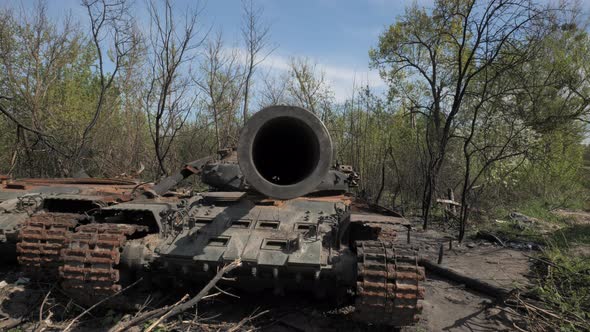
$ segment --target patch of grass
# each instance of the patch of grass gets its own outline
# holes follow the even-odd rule
[[[570,230],[566,227],[573,224],[573,217],[560,215],[553,213],[546,204],[539,200],[533,200],[519,206],[515,207],[497,206],[490,214],[491,218],[485,223],[480,225],[480,229],[493,233],[505,240],[512,241],[521,241],[543,243],[548,240],[547,231],[547,223],[552,224],[564,229],[565,232],[571,232],[571,235],[576,235],[577,230]],[[540,220],[544,224],[518,222],[511,220],[510,215],[513,212],[517,212],[526,216]],[[504,222],[496,222],[497,219]],[[550,235],[549,239],[553,238]]]
[[[561,331],[571,331],[590,330],[590,258],[571,254],[568,249],[557,245],[550,245],[543,253],[543,258],[551,263],[544,266],[544,270],[538,281],[534,291],[552,311],[557,312],[562,318],[559,323]]]
[[[544,241],[544,237],[534,226],[530,226],[523,228],[519,227],[522,226],[516,222],[511,221],[507,221],[500,223],[494,221],[490,221],[480,227],[480,230],[486,231],[496,235],[500,238],[507,241],[526,242],[531,242],[540,243]]]
[[[590,224],[573,224],[575,225],[558,230],[552,234],[548,240],[548,242],[558,248],[562,248],[567,249],[571,246],[580,245],[590,245]]]
[[[538,200],[534,200],[524,204],[514,210],[530,217],[536,218],[544,221],[553,223],[559,225],[563,225],[567,223],[573,219],[571,217],[561,216],[554,213],[550,211],[550,207],[544,203]]]
[[[550,210],[554,207],[548,205],[547,203],[541,200],[531,200],[526,202],[522,202],[517,205],[496,206],[490,211],[490,215],[492,218],[504,220],[510,220],[510,212],[518,212],[527,216],[558,225],[563,225],[568,223],[574,219],[568,216],[557,215]],[[567,207],[569,208],[576,209],[573,207]]]
[[[576,210],[590,211],[590,201],[588,200],[588,196],[586,193],[582,199],[578,199],[569,203],[567,207],[567,209]]]

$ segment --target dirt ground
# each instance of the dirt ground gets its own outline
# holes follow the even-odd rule
[[[495,305],[493,299],[479,293],[468,290],[464,286],[427,273],[427,279],[425,283],[426,293],[421,321],[414,327],[403,329],[407,331],[514,331],[511,318],[506,315],[500,306]],[[502,248],[485,242],[475,243],[468,242],[466,245],[446,251],[444,255],[442,265],[451,268],[468,276],[508,289],[516,287],[525,288],[530,284],[528,279],[530,260],[526,255],[533,254],[506,248]],[[444,249],[448,249],[446,242]]]
[[[241,299],[224,296],[217,297],[200,305],[196,320],[194,314],[187,314],[183,321],[169,325],[167,330],[204,331],[226,330],[254,312],[264,314],[245,325],[244,330],[255,328],[263,331],[373,331],[376,327],[359,325],[350,319],[351,307],[340,307],[332,301],[316,301],[311,294],[288,294],[282,297],[238,293]],[[416,326],[406,327],[401,331],[514,331],[512,320],[492,299],[467,289],[461,285],[428,273],[424,284],[426,291],[421,320]],[[526,287],[529,283],[528,278],[531,252],[502,248],[487,242],[467,242],[460,246],[454,244],[452,250],[448,250],[448,240],[442,232],[430,230],[426,232],[413,232],[412,243],[420,247],[423,254],[436,261],[441,243],[445,250],[442,264],[465,274],[508,289],[515,287]],[[59,296],[59,290],[53,287],[51,295],[46,296],[52,285],[35,284],[22,278],[22,274],[13,266],[0,267],[0,280],[7,284],[0,284],[0,330],[6,330],[7,325],[22,316],[26,318],[15,331],[26,331],[44,327],[46,331],[53,330],[47,326],[55,325],[57,331],[64,326],[58,324],[65,312],[81,312],[83,308],[76,308],[76,304],[66,300],[46,301],[45,308],[41,310],[41,304],[46,297]],[[76,331],[99,331],[106,330],[120,320],[122,315],[115,310],[93,312],[81,319],[82,323]],[[40,319],[45,322],[39,324]]]

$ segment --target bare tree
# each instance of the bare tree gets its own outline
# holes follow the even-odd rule
[[[254,6],[254,0],[242,0],[243,13],[243,25],[241,29],[242,35],[246,50],[246,63],[244,83],[243,113],[242,117],[245,124],[246,120],[247,122],[249,97],[252,80],[254,74],[257,66],[267,58],[275,49],[268,49],[269,45],[270,27],[262,22],[263,8]]]
[[[131,14],[129,1],[124,0],[82,0],[82,5],[86,8],[90,22],[92,43],[95,45],[98,62],[97,68],[99,75],[100,89],[97,103],[91,121],[86,125],[75,153],[76,158],[83,157],[87,154],[86,147],[91,131],[96,125],[101,114],[108,105],[105,106],[109,91],[112,87],[115,79],[122,68],[137,49],[139,38],[137,31],[134,27],[134,20]],[[109,74],[106,71],[107,61],[112,65],[112,70]]]
[[[189,12],[183,20],[179,20],[170,1],[166,0],[161,8],[153,1],[148,3],[150,18],[150,33],[148,38],[150,77],[144,99],[144,107],[148,116],[148,123],[158,165],[161,174],[167,175],[166,158],[177,134],[182,128],[196,104],[198,95],[195,90],[191,74],[191,63],[196,57],[196,51],[203,43],[206,37],[198,38],[197,24],[200,16],[199,8]]]
[[[281,75],[274,75],[273,71],[268,71],[262,79],[263,87],[260,91],[259,98],[259,103],[261,108],[268,106],[282,104],[286,103],[286,97],[287,83],[289,79],[288,74],[284,73]]]
[[[333,100],[333,94],[325,77],[325,73],[317,68],[317,65],[313,63],[308,59],[304,58],[291,58],[289,65],[289,72],[290,78],[287,86],[287,90],[293,100],[294,103],[307,109],[319,116],[324,122],[331,108],[331,104]]]
[[[203,77],[195,82],[207,96],[207,107],[213,116],[213,121],[215,132],[217,149],[235,144],[237,140],[237,130],[235,118],[239,108],[244,81],[244,70],[239,61],[239,53],[234,49],[229,51],[223,47],[222,33],[219,31],[214,39],[209,40],[206,50],[205,58],[202,64]]]

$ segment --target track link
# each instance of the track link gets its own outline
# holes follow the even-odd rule
[[[121,252],[129,236],[137,232],[147,231],[147,226],[123,224],[90,224],[78,226],[71,236],[68,246],[61,251],[61,257],[63,264],[59,269],[62,287],[69,293],[79,298],[83,298],[85,302],[95,302],[121,290],[119,265]]]
[[[62,263],[61,256],[61,250],[68,245],[69,239],[79,221],[84,215],[65,213],[41,213],[32,216],[26,220],[19,233],[19,241],[17,244],[17,258],[19,263],[28,274],[39,279],[55,279],[58,275],[58,270]]]
[[[392,242],[375,240],[377,241],[356,241],[358,264],[357,269],[357,291],[355,319],[379,325],[384,325],[400,327],[415,324],[418,320],[418,316],[422,310],[421,301],[424,297],[424,288],[418,284],[425,278],[423,267],[418,267],[418,259],[416,251],[410,247],[392,243]]]

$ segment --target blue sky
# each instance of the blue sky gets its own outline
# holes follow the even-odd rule
[[[353,82],[368,82],[373,86],[378,88],[384,86],[376,71],[369,71],[368,49],[376,45],[379,34],[389,24],[393,23],[396,17],[403,13],[405,7],[415,0],[293,0],[289,1],[269,0],[255,0],[255,3],[264,9],[264,19],[271,27],[271,41],[277,48],[261,67],[261,71],[280,71],[285,69],[289,57],[308,57],[322,69],[331,84],[337,101],[344,100],[352,91]],[[200,1],[203,8],[203,26],[222,30],[227,46],[239,46],[240,28],[242,9],[240,0]],[[70,11],[74,17],[83,22],[88,20],[79,0],[47,1],[49,15],[56,20]],[[0,0],[3,5],[12,6],[22,6],[26,11],[34,6],[36,0]],[[182,9],[194,6],[195,1],[187,0],[178,0],[173,2],[176,8]],[[135,0],[135,4],[138,8],[138,14],[143,14],[144,0]],[[419,0],[419,4],[429,6],[433,0]]]
[[[290,1],[268,0],[258,0],[257,3],[264,8],[264,18],[271,27],[271,40],[279,48],[269,57],[264,66],[271,69],[285,68],[289,57],[305,56],[318,64],[331,84],[337,101],[341,101],[350,96],[354,82],[367,82],[376,87],[383,87],[384,83],[376,71],[369,70],[368,52],[370,48],[376,46],[379,34],[400,15],[404,13],[404,8],[416,0],[294,0]],[[241,19],[241,7],[238,0],[218,1],[209,0],[206,4],[206,11],[212,15],[208,18],[217,27],[221,27],[227,36],[235,39],[239,37],[239,23]],[[421,0],[417,4],[429,6],[434,0]]]
[[[264,9],[263,19],[271,26],[271,43],[277,47],[262,65],[260,69],[264,72],[285,70],[290,57],[308,57],[318,65],[331,85],[337,101],[342,101],[352,94],[353,81],[358,85],[366,82],[379,90],[385,90],[385,84],[379,77],[377,72],[369,69],[368,49],[376,46],[379,34],[400,15],[404,13],[404,8],[414,2],[422,6],[432,6],[433,0],[253,0]],[[240,29],[242,10],[241,0],[201,0],[200,5],[203,9],[203,27],[223,31],[226,47],[239,47]],[[47,0],[49,15],[57,20],[69,12],[82,23],[87,22],[86,13],[78,0]],[[25,12],[33,7],[36,0],[0,0],[0,4],[12,7],[19,6],[24,8]],[[197,2],[193,0],[175,0],[173,5],[181,11],[186,8],[194,7]],[[133,0],[137,9],[136,15],[141,22],[141,16],[147,16],[145,9],[145,0]],[[590,9],[590,0],[580,0],[581,7],[586,11]],[[543,3],[554,0],[538,0]]]

